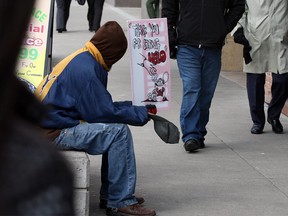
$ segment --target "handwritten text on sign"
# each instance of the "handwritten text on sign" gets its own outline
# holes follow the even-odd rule
[[[165,109],[170,108],[171,94],[170,64],[167,28],[167,22],[166,18],[160,18],[158,19],[145,19],[128,21],[129,44],[131,57],[130,61],[131,65],[131,72],[133,100],[133,104],[137,105],[154,104],[156,105],[158,109]]]

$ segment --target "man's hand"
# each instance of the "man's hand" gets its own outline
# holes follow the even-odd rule
[[[244,33],[243,27],[240,27],[240,29],[239,27],[233,35],[235,44],[236,43],[241,44],[245,46],[250,46],[249,42],[245,36]]]
[[[250,50],[252,49],[251,46],[244,46],[243,49],[243,55],[245,63],[245,64],[249,64],[252,60],[251,56],[250,55]]]
[[[246,37],[245,38],[243,27],[239,27],[236,32],[233,34],[234,38],[234,42],[240,44],[244,45],[243,50],[243,56],[245,63],[245,64],[249,64],[252,60],[251,55],[250,57],[250,52],[252,48],[250,45],[250,44]]]
[[[148,104],[144,106],[147,108],[148,113],[153,114],[155,114],[153,115],[157,114],[157,109],[156,105],[152,104]]]

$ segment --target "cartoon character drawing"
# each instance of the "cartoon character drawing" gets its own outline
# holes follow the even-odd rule
[[[139,53],[143,58],[143,62],[137,64],[145,69],[150,76],[152,81],[154,82],[154,88],[147,93],[147,98],[143,101],[141,102],[159,102],[168,101],[168,95],[166,83],[168,82],[169,78],[169,74],[166,70],[164,73],[160,73],[158,72],[156,67],[157,65],[165,62],[167,57],[166,54],[167,48],[165,45],[164,50],[160,50],[160,47],[158,43],[159,41],[155,39],[154,42],[156,43],[154,44],[157,48],[156,51],[152,52],[148,52],[148,57],[144,56],[143,54]],[[158,76],[162,74],[161,78]]]
[[[157,71],[156,68],[155,68],[153,63],[149,62],[147,58],[145,57],[147,56],[142,55],[141,53],[139,54],[143,56],[143,62],[141,63],[137,63],[137,64],[145,69],[152,78],[154,76],[157,75]]]
[[[148,92],[147,97],[147,99],[143,102],[159,102],[168,101],[168,93],[166,89],[167,88],[166,83],[168,82],[169,78],[169,74],[167,71],[162,74],[162,77],[158,78],[158,75],[152,77],[152,81],[154,82],[154,87],[152,91]]]
[[[169,75],[167,71],[163,73],[163,77],[162,78],[158,78],[155,82],[154,88],[152,92],[152,95],[156,95],[153,97],[156,97],[156,101],[160,102],[161,101],[168,101],[167,97],[166,96],[167,93],[166,88],[166,83],[167,83],[169,79]]]
[[[146,56],[145,56],[140,53],[140,54],[143,58],[143,62],[137,64],[145,69],[150,76],[152,81],[154,82],[154,86],[153,90],[147,93],[147,98],[142,102],[159,102],[168,101],[168,95],[166,83],[168,82],[169,78],[169,74],[166,70],[163,74],[162,72],[162,77],[159,78],[159,75],[155,66],[157,64],[161,62],[156,61],[155,62],[155,58],[151,58],[151,60],[154,60],[153,62],[149,61]],[[163,52],[166,53],[163,51],[161,51],[156,53],[160,55],[160,58],[163,58]],[[166,60],[165,56],[164,57]]]

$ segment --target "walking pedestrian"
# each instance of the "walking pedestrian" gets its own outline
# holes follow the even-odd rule
[[[225,37],[235,26],[245,10],[245,0],[205,0],[201,1],[197,0],[163,0],[162,9],[162,16],[167,17],[171,58],[177,58],[177,62],[183,87],[182,103],[180,113],[180,123],[185,150],[189,152],[205,147],[204,140],[207,133],[206,126],[209,120],[209,111],[220,73],[221,65],[221,55]]]
[[[246,10],[238,24],[235,28],[233,33],[235,42],[244,45],[243,51],[244,59],[243,70],[246,74],[247,82],[247,90],[250,112],[253,124],[251,131],[252,134],[262,134],[265,124],[265,113],[264,109],[265,97],[265,72],[272,72],[272,85],[271,90],[272,96],[267,113],[267,122],[272,125],[272,129],[276,134],[283,133],[283,127],[279,119],[283,108],[288,97],[288,1],[276,1],[264,0],[258,1],[250,0],[246,0]]]

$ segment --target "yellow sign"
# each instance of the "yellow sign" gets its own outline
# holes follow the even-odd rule
[[[52,41],[51,34],[52,29],[51,29],[53,18],[53,7],[54,9],[53,1],[43,0],[36,0],[32,13],[31,19],[27,27],[26,34],[25,39],[24,37],[22,48],[21,48],[18,60],[18,65],[16,69],[16,73],[18,77],[22,80],[28,83],[30,88],[35,88],[42,80],[46,74],[50,72],[46,69],[50,69],[48,57],[51,51],[51,45]]]

